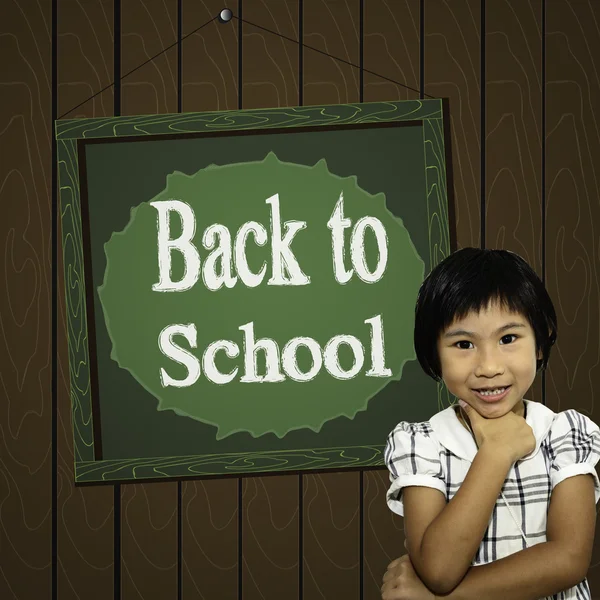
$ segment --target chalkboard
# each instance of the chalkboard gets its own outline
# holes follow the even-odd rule
[[[413,342],[414,307],[419,285],[434,266],[455,249],[448,114],[446,100],[409,101],[56,121],[76,483],[89,483],[365,468],[382,465],[386,436],[399,420],[425,420],[448,403],[447,390],[424,375],[416,359]]]

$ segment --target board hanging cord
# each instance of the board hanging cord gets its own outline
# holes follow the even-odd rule
[[[230,9],[223,9],[218,16],[214,17],[173,43],[139,65],[120,77],[118,81],[121,81],[145,65],[154,60],[172,48],[178,45],[185,39],[196,33],[211,23],[218,20],[221,23],[228,23],[232,18],[277,36],[281,38],[319,53],[345,64],[360,69],[361,67],[341,58],[328,53],[312,46],[304,44],[299,41],[257,24],[235,16]],[[419,93],[419,90],[370,70],[362,68],[363,71],[409,90]],[[114,81],[88,98],[61,115],[58,119],[61,119],[108,89],[113,86],[115,82]],[[433,99],[437,98],[424,93],[423,96]]]

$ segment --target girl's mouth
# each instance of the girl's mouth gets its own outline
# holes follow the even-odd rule
[[[495,388],[488,390],[478,390],[472,389],[473,393],[481,400],[488,403],[492,403],[497,402],[505,398],[510,390],[511,386],[507,386],[502,388]]]

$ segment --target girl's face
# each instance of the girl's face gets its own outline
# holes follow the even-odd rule
[[[509,312],[496,303],[490,303],[487,308],[479,313],[472,312],[465,319],[455,321],[439,335],[438,348],[443,379],[450,392],[467,403],[485,418],[497,418],[511,411],[523,416],[524,412],[523,397],[534,381],[536,370],[535,334],[527,319],[519,314]],[[505,392],[498,395],[481,395],[477,390],[509,387]],[[543,357],[540,350],[537,358]]]

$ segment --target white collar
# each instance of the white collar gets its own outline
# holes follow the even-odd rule
[[[469,431],[461,424],[452,405],[446,409],[434,415],[430,420],[431,426],[439,442],[447,449],[459,457],[472,462],[477,452],[477,446]],[[533,431],[536,441],[535,450],[521,460],[528,460],[536,455],[556,416],[554,412],[541,403],[523,399],[526,406],[526,421]]]

